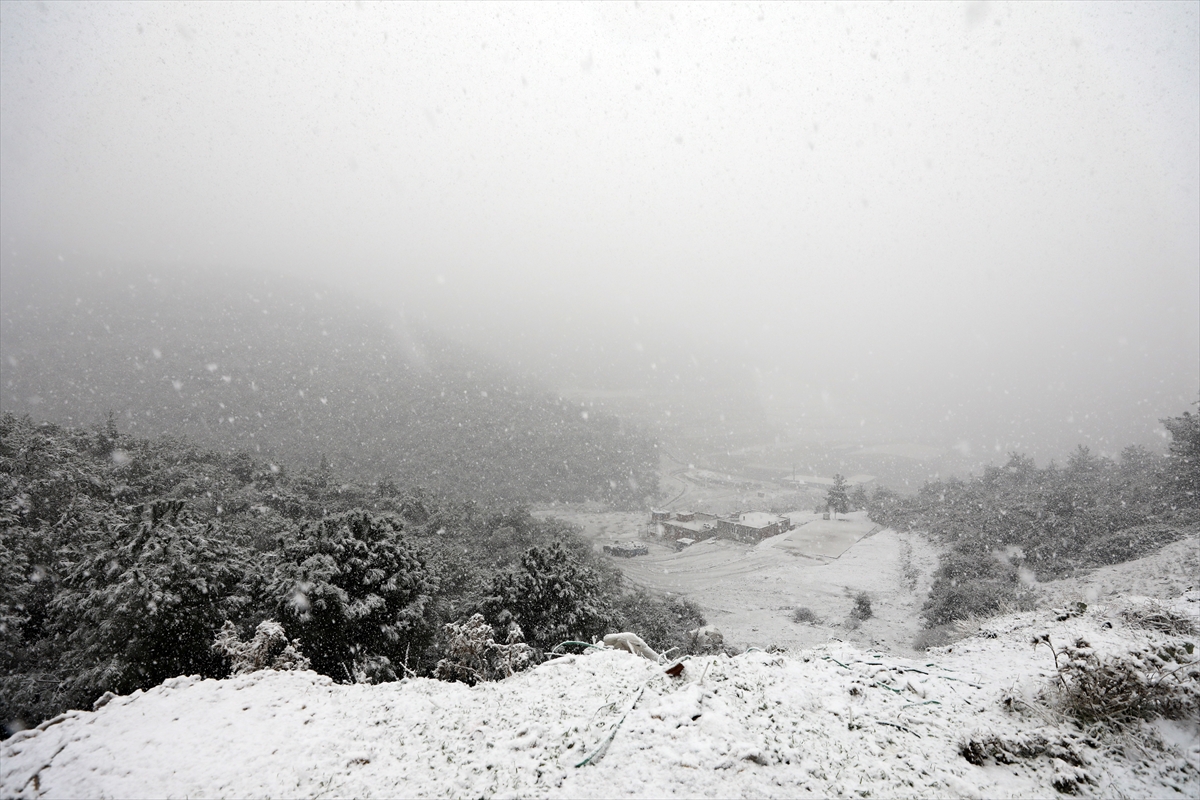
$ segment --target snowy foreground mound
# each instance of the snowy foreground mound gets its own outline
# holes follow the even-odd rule
[[[1044,632],[1056,643],[1085,637],[1098,652],[1122,652],[1164,640],[1165,634],[1129,627],[1118,607],[1096,608],[1061,621],[1047,611],[991,619],[984,634],[917,660],[877,654],[838,644],[785,656],[754,651],[735,657],[693,657],[677,679],[647,660],[614,650],[561,658],[505,681],[472,687],[423,679],[380,685],[339,685],[311,672],[261,672],[221,681],[177,678],[147,692],[113,699],[94,712],[71,712],[8,740],[0,752],[0,797],[532,796],[559,797],[669,796],[1044,797],[1063,791],[1088,795],[1196,797],[1200,792],[1200,724],[1161,721],[1119,735],[1081,729],[1060,713],[1045,692],[1055,672],[1050,650],[1029,643]],[[1180,601],[1191,615],[1200,603]]]

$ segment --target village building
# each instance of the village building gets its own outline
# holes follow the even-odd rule
[[[722,538],[751,543],[755,543],[791,530],[792,526],[790,519],[765,512],[745,512],[733,517],[719,519],[717,525],[717,535]]]
[[[603,550],[605,554],[619,557],[629,558],[639,556],[647,555],[649,551],[645,544],[634,542],[616,542],[612,545],[604,545]]]
[[[744,542],[755,543],[790,530],[794,527],[789,519],[765,512],[745,512],[732,517],[719,517],[709,514],[690,512],[675,513],[654,511],[650,517],[655,534],[664,539],[679,542],[685,540],[689,543],[716,537]]]
[[[690,512],[678,512],[665,519],[652,520],[656,527],[656,531],[663,539],[676,540],[687,538],[697,541],[710,538],[716,533],[717,519],[714,515]]]

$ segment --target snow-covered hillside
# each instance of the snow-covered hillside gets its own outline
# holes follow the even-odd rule
[[[916,660],[883,655],[836,642],[814,650],[690,658],[678,678],[651,662],[617,650],[558,658],[505,681],[470,687],[420,678],[384,685],[338,685],[312,672],[261,672],[220,681],[177,678],[145,693],[111,699],[95,712],[71,712],[11,738],[1,750],[0,795],[22,797],[423,797],[427,796],[652,797],[673,796],[1046,797],[1062,791],[1109,796],[1196,797],[1200,790],[1200,723],[1159,721],[1118,736],[1080,728],[1056,709],[1051,684],[1055,669],[1049,649],[1030,642],[1044,632],[1057,646],[1085,638],[1098,653],[1118,653],[1180,639],[1130,625],[1120,605],[1094,606],[1076,617],[1045,610],[992,619],[981,634]],[[1190,592],[1174,605],[1196,619],[1200,593]]]

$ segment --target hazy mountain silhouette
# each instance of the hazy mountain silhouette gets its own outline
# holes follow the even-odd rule
[[[52,262],[52,268],[6,265],[2,298],[1,401],[5,410],[63,423],[95,424],[114,412],[119,428],[142,435],[181,434],[212,448],[247,451],[261,458],[313,467],[325,456],[336,471],[362,479],[383,479],[485,501],[600,500],[629,504],[642,503],[656,491],[657,451],[649,436],[616,420],[554,397],[533,381],[510,373],[463,347],[329,289],[263,273],[243,274],[182,269],[78,268]]]

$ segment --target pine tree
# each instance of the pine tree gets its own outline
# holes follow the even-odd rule
[[[361,510],[331,516],[304,526],[293,540],[285,544],[268,591],[274,599],[278,617],[283,623],[289,638],[297,639],[315,670],[340,681],[355,681],[368,672],[377,680],[393,680],[408,654],[420,656],[432,637],[434,628],[427,612],[436,584],[424,561],[406,539],[401,519],[390,515],[375,515]]]
[[[841,474],[834,474],[834,484],[830,489],[827,495],[826,502],[828,507],[835,513],[848,513],[849,509],[849,498],[846,480]]]
[[[154,685],[169,677],[196,673],[216,678],[226,671],[222,659],[210,649],[215,634],[240,605],[236,591],[245,567],[214,521],[203,525],[187,518],[182,501],[158,501],[140,509],[143,520],[134,526],[110,519],[104,522],[108,532],[92,544],[79,547],[53,603],[55,638],[73,675],[64,689],[70,695],[92,695],[107,691],[125,693]]]
[[[605,601],[601,577],[596,571],[572,557],[558,541],[545,548],[533,547],[525,552],[518,567],[494,578],[491,595],[483,603],[484,614],[493,625],[502,629],[515,619],[531,645],[546,651],[565,640],[586,640],[606,632],[613,619],[613,612]]]
[[[1160,420],[1172,436],[1172,440],[1168,448],[1167,470],[1178,505],[1193,508],[1200,507],[1200,415],[1194,415],[1185,411],[1181,416]]]

